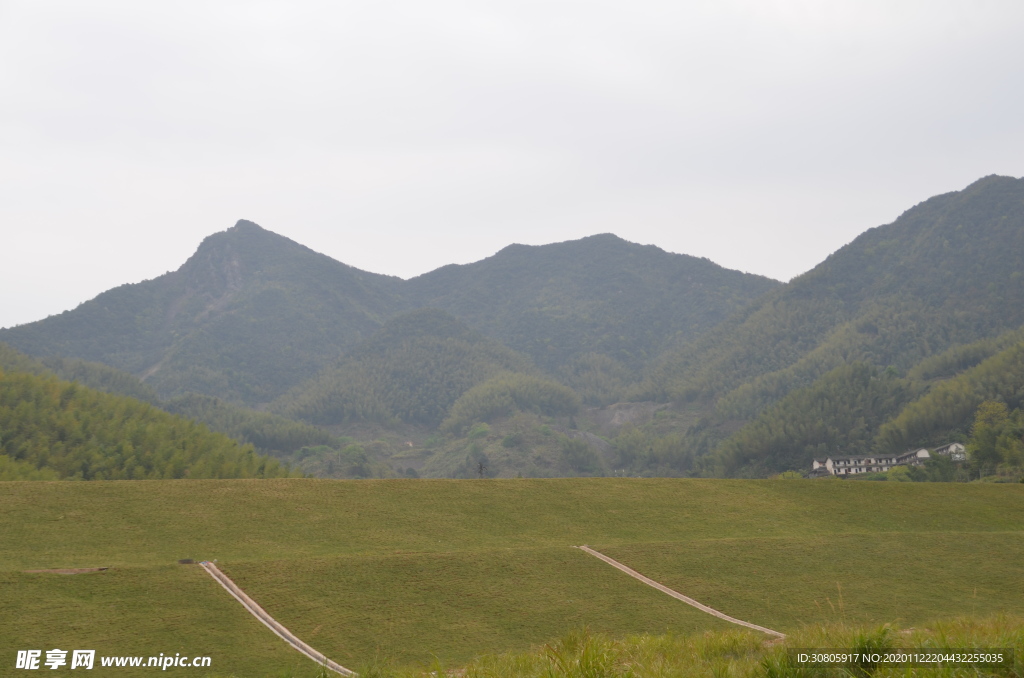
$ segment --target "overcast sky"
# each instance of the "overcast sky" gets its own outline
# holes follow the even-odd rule
[[[805,271],[867,228],[891,222],[904,210],[935,194],[960,189],[986,174],[1024,176],[1024,1],[984,1],[585,0],[291,2],[155,2],[0,0],[0,327],[24,323],[74,307],[110,287],[151,278],[181,266],[205,237],[246,218],[355,267],[408,278],[451,262],[475,262],[511,243],[543,244],[604,232],[784,280]]]

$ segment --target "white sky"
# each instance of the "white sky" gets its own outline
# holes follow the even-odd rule
[[[0,0],[0,326],[16,325],[68,309],[110,287],[154,277],[181,265],[204,237],[246,218],[360,269],[409,277],[445,264],[476,261],[512,242],[539,244],[604,232],[784,280],[803,272],[869,227],[889,222],[917,202],[991,174],[1024,176],[1024,1],[791,0],[457,1],[441,0],[179,2]]]

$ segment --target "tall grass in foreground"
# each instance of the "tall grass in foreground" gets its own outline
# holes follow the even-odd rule
[[[713,632],[693,636],[637,635],[618,640],[583,630],[572,631],[556,641],[529,652],[481,656],[462,668],[439,665],[397,668],[381,658],[357,669],[362,678],[529,678],[688,678],[692,677],[737,678],[890,678],[901,677],[948,678],[994,676],[1009,678],[1024,678],[1024,617],[1002,616],[987,618],[960,618],[930,624],[927,628],[897,629],[889,625],[870,629],[849,627],[844,624],[806,627],[782,640],[769,639],[761,634],[743,631]],[[788,650],[799,648],[840,648],[862,652],[917,648],[948,651],[971,649],[1013,649],[1015,658],[1009,665],[996,667],[975,666],[941,667],[863,665],[820,668],[795,666]],[[317,672],[285,674],[279,678],[325,678],[336,673]]]

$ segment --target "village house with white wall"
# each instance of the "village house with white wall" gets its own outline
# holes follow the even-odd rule
[[[947,456],[954,461],[964,461],[966,457],[965,446],[960,443],[949,443],[930,452],[924,448],[915,449],[896,455],[860,455],[830,456],[823,458],[815,458],[812,463],[811,477],[822,477],[827,475],[846,476],[867,473],[885,472],[896,466],[916,466],[922,464],[933,455]]]

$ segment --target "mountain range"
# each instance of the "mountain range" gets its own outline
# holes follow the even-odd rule
[[[0,340],[35,356],[58,355],[105,363],[138,376],[165,398],[191,391],[253,405],[267,403],[332,364],[401,312],[430,307],[448,310],[472,328],[532,357],[538,364],[551,367],[595,350],[636,368],[668,346],[696,337],[779,283],[763,277],[727,270],[708,261],[629,243],[613,235],[594,236],[573,242],[535,247],[513,245],[476,264],[448,266],[408,281],[354,269],[245,220],[204,240],[195,254],[177,270],[154,279],[112,289],[68,312],[0,332]]]
[[[487,259],[466,265],[450,265],[409,280],[360,271],[246,221],[206,238],[181,268],[158,278],[109,290],[71,311],[0,332],[0,341],[62,369],[103,376],[108,389],[189,411],[240,441],[277,440],[262,451],[288,457],[302,444],[306,456],[366,454],[381,472],[486,475],[607,473],[616,468],[639,474],[762,475],[802,468],[814,454],[927,443],[969,434],[970,414],[892,433],[902,414],[938,387],[1015,345],[1024,319],[1024,180],[990,175],[959,191],[930,198],[908,210],[891,224],[870,229],[788,285],[606,234],[544,246],[510,245]],[[990,396],[1016,407],[1013,393],[990,389]],[[81,361],[101,363],[121,371],[112,376]],[[457,412],[462,425],[442,425]]]

